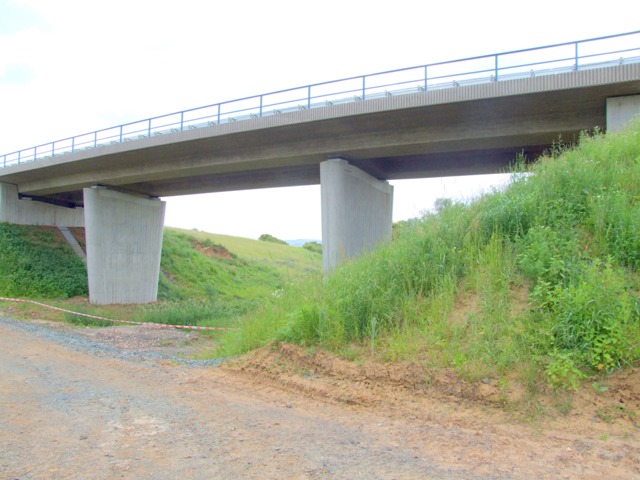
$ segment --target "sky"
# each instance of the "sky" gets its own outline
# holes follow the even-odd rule
[[[629,0],[591,1],[471,1],[441,2],[410,0],[239,1],[187,0],[0,0],[0,154],[132,121],[247,96],[314,83],[399,68],[634,31],[638,29],[637,16],[630,13]],[[320,187],[316,186],[223,193],[167,198],[166,225],[251,238],[268,233],[284,239],[320,239]],[[506,182],[504,175],[404,181],[394,181],[394,221],[415,217],[430,209],[437,198],[469,199]]]

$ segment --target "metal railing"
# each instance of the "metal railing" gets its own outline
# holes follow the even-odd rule
[[[464,85],[502,81],[532,76],[550,75],[575,70],[598,68],[626,63],[640,62],[640,30],[628,33],[449,61],[435,63],[324,82],[232,100],[146,119],[79,135],[6,154],[0,156],[0,167],[6,167],[108,145],[193,129],[296,111],[367,100],[380,97],[430,91],[435,89],[454,88]]]

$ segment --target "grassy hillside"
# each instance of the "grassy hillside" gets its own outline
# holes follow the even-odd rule
[[[640,166],[640,124],[620,134],[585,136],[575,150],[556,145],[551,153],[525,171],[516,172],[508,190],[489,194],[472,204],[444,204],[442,209],[398,230],[396,240],[374,252],[337,269],[325,282],[317,281],[285,289],[284,294],[255,315],[248,316],[241,331],[227,334],[219,355],[244,352],[274,340],[324,347],[352,359],[365,354],[384,360],[410,360],[431,368],[452,368],[465,379],[516,377],[532,390],[542,381],[556,388],[575,388],[585,376],[634,365],[640,357]]]
[[[83,307],[75,302],[73,309],[118,318],[177,324],[196,324],[214,326],[226,326],[232,324],[239,315],[254,309],[286,287],[305,278],[320,275],[321,256],[304,249],[247,239],[167,228],[164,233],[158,304],[125,308],[101,307]],[[0,224],[0,296],[53,300],[58,305],[63,305],[66,298],[88,295],[85,265],[73,252],[56,228]]]
[[[164,233],[158,298],[163,301],[158,305],[143,307],[139,320],[178,324],[195,324],[211,326],[227,326],[235,322],[239,315],[257,309],[268,299],[278,295],[285,288],[305,278],[320,276],[321,257],[304,249],[241,238],[168,228]]]

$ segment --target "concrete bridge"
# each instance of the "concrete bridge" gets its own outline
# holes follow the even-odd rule
[[[640,31],[635,33],[411,68],[309,86],[209,106],[72,137],[0,157],[0,221],[37,225],[85,226],[90,297],[93,303],[144,303],[156,300],[159,271],[165,196],[259,188],[320,184],[322,201],[323,266],[326,272],[342,261],[391,237],[393,189],[386,180],[502,172],[521,152],[531,160],[557,140],[574,141],[581,131],[598,127],[614,131],[640,112]],[[624,38],[626,45],[593,53],[594,45]],[[567,48],[571,51],[542,62],[532,55]],[[527,61],[513,62],[516,55],[525,56]],[[579,46],[590,53],[578,56]],[[402,80],[389,83],[391,75]],[[478,67],[480,61],[490,66]]]

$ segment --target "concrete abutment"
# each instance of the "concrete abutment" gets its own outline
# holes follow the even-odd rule
[[[165,201],[117,192],[103,187],[84,188],[87,265],[90,302],[94,304],[133,304],[148,303],[157,300],[165,209]]]
[[[325,274],[344,261],[374,247],[380,243],[391,239],[392,225],[393,187],[388,182],[379,180],[342,159],[330,159],[320,164],[322,220],[323,267]]]
[[[613,132],[621,130],[628,123],[635,118],[640,118],[640,95],[628,95],[630,96],[613,97],[607,98],[606,105],[606,113],[607,131]]]
[[[14,185],[0,182],[0,222],[4,222],[23,225],[59,226],[78,227],[84,226],[84,217],[82,208],[69,208],[33,200],[29,198],[20,198],[18,188]]]

